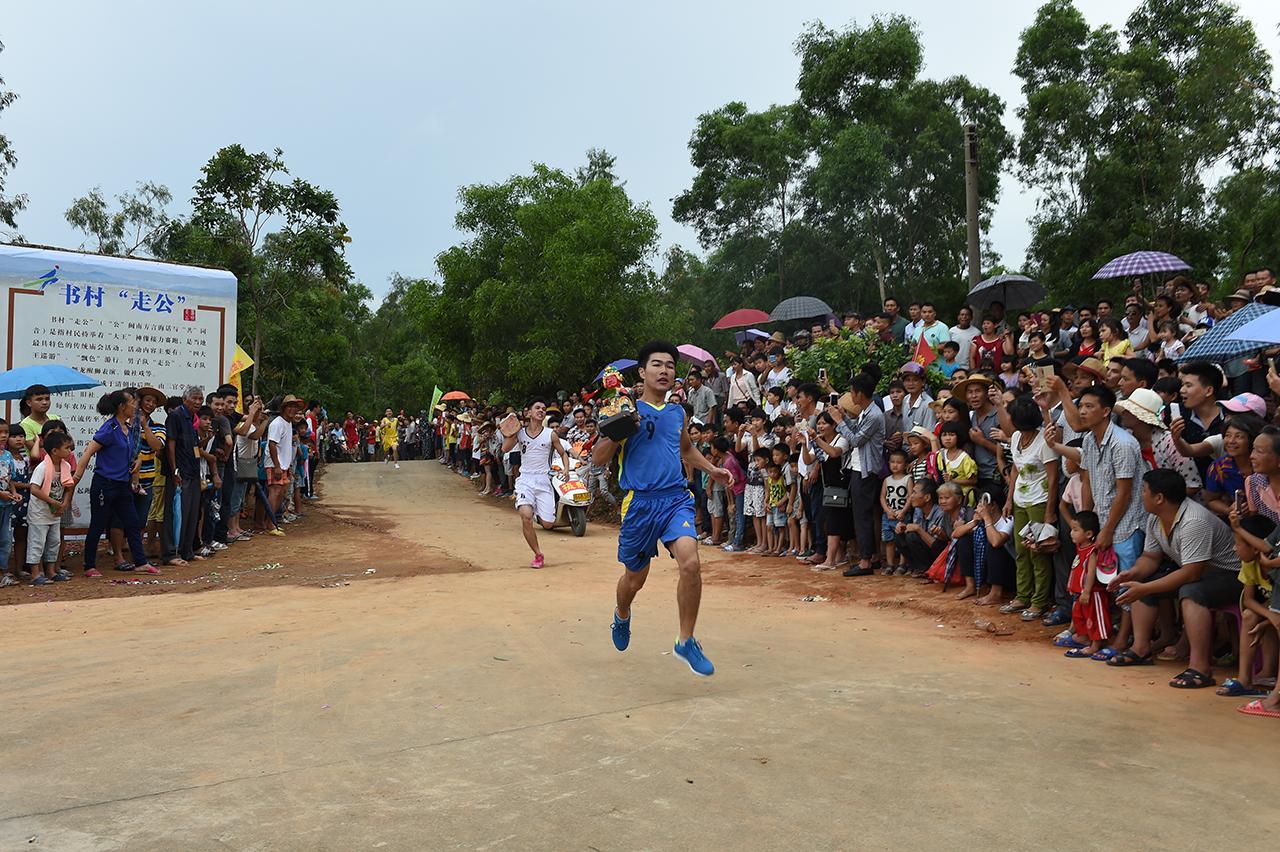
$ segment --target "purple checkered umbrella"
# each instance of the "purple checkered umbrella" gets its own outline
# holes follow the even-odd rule
[[[1138,251],[1113,259],[1092,276],[1093,280],[1121,278],[1146,275],[1146,274],[1187,270],[1191,268],[1189,264],[1172,254],[1154,251]]]

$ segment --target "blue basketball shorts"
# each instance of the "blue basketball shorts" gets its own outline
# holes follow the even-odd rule
[[[695,501],[690,492],[684,488],[673,488],[658,492],[628,492],[622,503],[622,521],[619,533],[618,559],[628,571],[641,571],[648,567],[652,558],[658,554],[658,542],[668,545],[682,537],[697,538]]]

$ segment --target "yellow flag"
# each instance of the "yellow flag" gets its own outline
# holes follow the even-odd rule
[[[242,387],[241,378],[241,373],[237,372],[230,377],[229,383],[236,388],[237,394],[237,402],[236,409],[238,413],[243,414],[244,410]]]
[[[229,370],[228,383],[232,384],[237,390],[237,412],[244,413],[241,373],[246,369],[254,364],[253,360],[237,343],[235,351]]]
[[[233,381],[236,375],[254,364],[253,359],[237,343],[233,359],[228,371],[228,382]]]

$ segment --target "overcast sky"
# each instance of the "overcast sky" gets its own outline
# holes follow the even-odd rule
[[[62,219],[70,200],[97,185],[111,196],[145,179],[166,183],[175,193],[174,213],[184,213],[199,168],[218,147],[237,142],[254,151],[283,147],[291,172],[336,192],[353,238],[348,257],[359,278],[380,296],[390,275],[434,276],[436,255],[459,239],[453,224],[459,185],[502,180],[537,161],[572,170],[591,146],[609,149],[632,197],[650,203],[661,224],[663,244],[697,248],[693,232],[670,219],[671,201],[692,179],[686,145],[698,115],[736,99],[756,109],[794,99],[797,62],[791,45],[807,21],[820,20],[834,28],[893,10],[915,18],[923,35],[927,76],[963,74],[1006,99],[1008,125],[1014,132],[1020,82],[1010,73],[1020,32],[1032,22],[1038,4],[1030,0],[850,2],[752,2],[544,3],[296,2],[229,0],[209,4],[65,1],[11,4],[0,24],[0,74],[21,98],[0,119],[20,159],[7,188],[32,197],[19,228],[28,241],[76,248],[82,240]],[[990,238],[1008,266],[1017,267],[1023,259],[1034,198],[1006,175]],[[1244,0],[1239,4],[1276,57],[1280,1]],[[1120,24],[1136,4],[1125,0],[1077,0],[1092,24]]]

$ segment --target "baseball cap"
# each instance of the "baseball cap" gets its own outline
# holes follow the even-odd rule
[[[1223,408],[1236,413],[1251,413],[1265,420],[1266,414],[1266,403],[1261,397],[1255,394],[1246,392],[1237,395],[1228,400],[1222,402]]]

